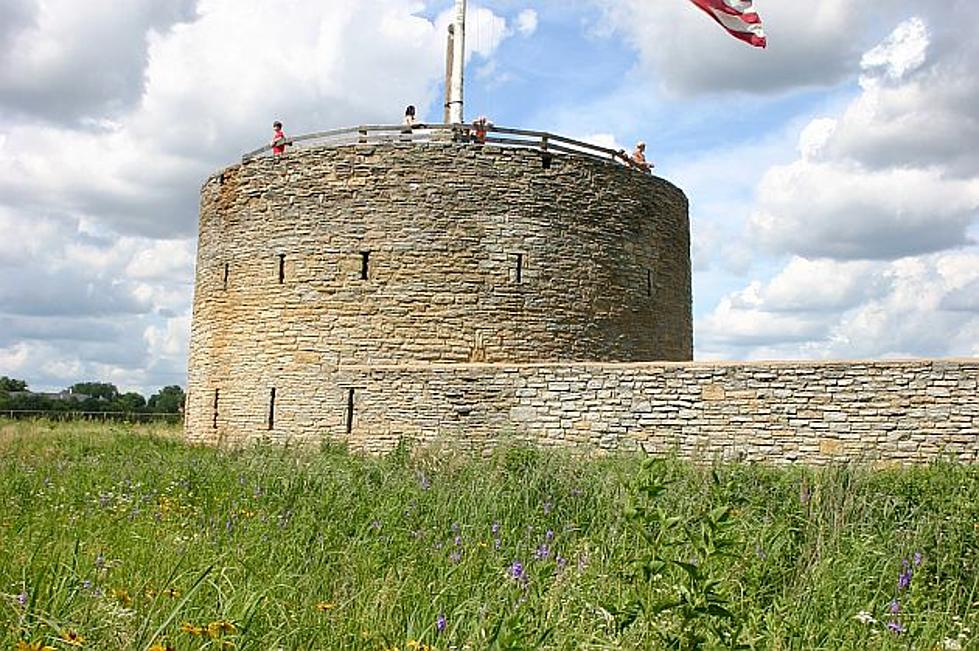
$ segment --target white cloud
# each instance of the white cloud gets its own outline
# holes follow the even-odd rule
[[[976,33],[976,23],[962,21],[965,6],[956,3],[947,13],[944,7],[901,22],[880,44],[869,48],[852,74],[859,79],[859,93],[835,115],[812,119],[798,131],[798,160],[770,165],[757,185],[744,239],[757,251],[790,258],[771,275],[726,293],[711,312],[697,322],[698,356],[738,358],[844,358],[975,355],[979,349],[979,249],[974,244],[979,215],[979,128],[973,107],[979,102],[979,80],[969,67],[979,49],[964,33]]]
[[[884,74],[892,80],[898,80],[904,77],[907,73],[920,67],[924,64],[929,43],[928,29],[924,21],[918,17],[913,17],[900,24],[886,40],[863,55],[860,66],[866,70],[882,69]]]
[[[972,294],[970,304],[948,305],[949,299],[964,291],[971,293],[979,276],[979,250],[904,259],[892,262],[855,263],[795,259],[768,283],[756,281],[722,299],[717,307],[697,324],[697,337],[704,357],[757,358],[862,358],[928,356],[965,356],[975,354],[979,340],[979,300]]]
[[[82,3],[75,0],[9,1],[4,4],[4,33],[0,33],[0,93],[3,105],[24,113],[77,124],[87,118],[123,112],[139,100],[147,54],[146,33],[151,30],[165,32],[175,24],[194,18],[195,0],[173,0],[166,2],[151,0],[87,0]]]
[[[127,24],[126,38],[137,38],[146,55],[137,57],[139,75],[125,77],[138,99],[129,112],[112,112],[112,120],[91,119],[86,128],[37,121],[0,126],[0,202],[16,205],[19,212],[93,214],[119,232],[165,237],[193,235],[199,182],[214,169],[234,161],[241,153],[267,140],[272,119],[281,118],[291,134],[367,122],[399,122],[404,105],[428,106],[435,97],[443,70],[445,16],[434,23],[416,14],[424,5],[393,0],[280,4],[235,0],[200,0],[196,19],[159,32],[143,23]],[[90,16],[81,4],[54,21],[41,20],[30,35],[40,43],[58,42],[57,61],[85,60],[86,52],[99,51],[80,26],[75,38],[59,41],[58,35],[86,17],[93,22],[118,4],[102,1]],[[469,50],[487,59],[509,34],[505,20],[484,7],[470,12]],[[0,111],[13,109],[14,94],[0,98]],[[103,75],[106,66],[94,61],[93,68]],[[61,88],[67,81],[52,79],[53,88]],[[30,146],[24,146],[25,134],[30,133]]]
[[[822,0],[817,3],[774,2],[755,5],[763,19],[768,37],[768,49],[764,51],[750,47],[726,34],[723,30],[689,2],[651,2],[647,0],[595,0],[605,10],[609,28],[622,34],[639,51],[643,68],[652,73],[669,89],[682,94],[720,93],[732,90],[766,93],[802,87],[833,84],[844,78],[860,58],[866,26],[872,16],[891,12],[900,2],[885,0],[871,6],[850,0]]]
[[[902,22],[882,43],[869,50],[862,59],[861,91],[838,118],[818,118],[803,129],[799,140],[800,160],[770,168],[758,187],[756,205],[749,222],[749,235],[771,251],[813,257],[825,256],[840,259],[892,259],[970,245],[969,230],[979,213],[979,166],[971,170],[968,161],[978,159],[979,129],[972,106],[959,102],[954,88],[979,97],[979,84],[974,76],[958,75],[958,50],[948,50],[945,42],[929,60],[929,30],[922,18],[915,17]]]
[[[791,164],[770,168],[759,186],[757,204],[749,222],[750,236],[774,252],[786,252],[809,257],[826,256],[841,259],[890,259],[968,245],[967,231],[979,208],[979,180],[947,179],[936,169],[908,169],[866,170],[848,163],[817,163],[801,160]]]
[[[536,11],[532,9],[525,9],[519,13],[516,19],[516,29],[522,36],[527,37],[532,35],[536,32],[538,25],[538,15]]]

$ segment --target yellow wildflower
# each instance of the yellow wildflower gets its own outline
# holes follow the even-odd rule
[[[189,634],[195,636],[201,636],[204,631],[203,627],[195,625],[189,622],[183,622],[180,627],[181,631]]]
[[[123,607],[127,608],[131,607],[133,602],[132,598],[127,590],[118,588],[112,590],[112,594],[119,602]]]
[[[72,646],[80,647],[84,645],[84,638],[74,630],[67,630],[62,633],[61,638],[63,641]]]
[[[225,620],[211,622],[207,626],[208,635],[212,638],[217,638],[223,635],[231,635],[236,633],[237,629],[232,623]]]
[[[159,642],[150,647],[148,651],[176,651],[175,647],[167,643]]]
[[[333,610],[336,606],[335,602],[323,601],[319,601],[315,606],[316,610],[323,612]]]
[[[163,595],[169,598],[174,599],[180,596],[180,591],[173,588],[169,588],[163,592]]]
[[[16,647],[16,651],[56,651],[56,649],[49,645],[44,645],[43,642],[33,642],[19,641]]]

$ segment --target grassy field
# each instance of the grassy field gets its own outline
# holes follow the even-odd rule
[[[882,470],[855,467],[778,469],[740,464],[699,467],[672,460],[649,462],[635,456],[587,458],[508,445],[487,458],[474,458],[450,449],[415,451],[404,448],[384,458],[362,458],[335,447],[298,451],[264,446],[233,452],[185,446],[174,428],[0,422],[0,649],[84,648],[99,649],[634,649],[687,648],[832,649],[979,649],[979,469],[954,465]]]

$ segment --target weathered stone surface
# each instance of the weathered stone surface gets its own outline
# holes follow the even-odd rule
[[[391,449],[402,436],[425,441],[446,438],[479,451],[514,436],[546,445],[672,453],[691,458],[823,463],[853,460],[912,464],[941,456],[972,462],[979,456],[979,360],[755,363],[689,363],[692,351],[689,244],[686,199],[672,184],[614,164],[558,154],[545,169],[537,152],[447,143],[399,144],[303,150],[278,159],[256,159],[213,176],[203,186],[199,248],[189,372],[186,435],[193,441],[238,444],[266,436],[279,441],[344,440],[354,449],[378,452]],[[367,251],[367,279],[361,278]]]

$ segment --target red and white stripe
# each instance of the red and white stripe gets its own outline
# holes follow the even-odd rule
[[[690,0],[697,6],[709,15],[733,36],[750,44],[757,47],[765,48],[767,43],[761,20],[757,13],[752,8],[752,0]]]

